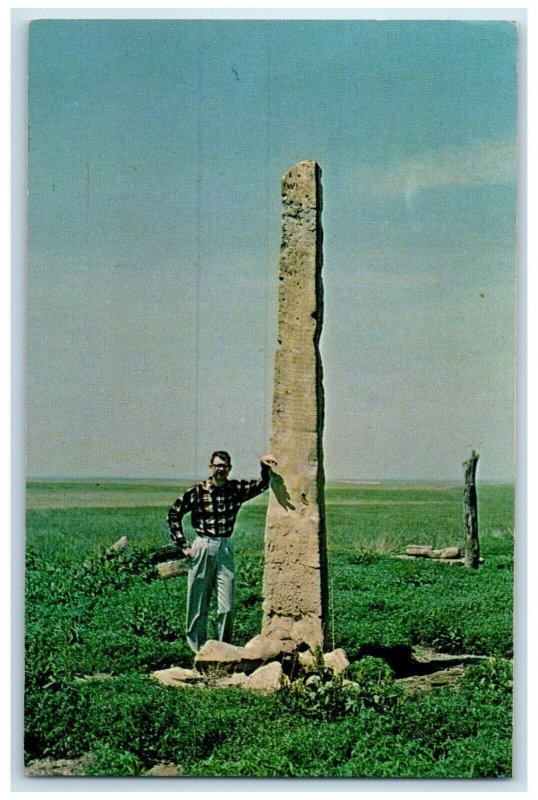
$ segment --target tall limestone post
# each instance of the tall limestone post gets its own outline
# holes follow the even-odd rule
[[[324,401],[319,343],[323,314],[321,213],[322,207],[321,170],[315,161],[303,161],[288,171],[282,180],[283,218],[279,280],[278,345],[276,353],[272,421],[271,450],[279,461],[272,479],[265,533],[265,561],[262,636],[294,639],[297,645],[307,644],[312,648],[326,645],[328,593],[322,435],[324,416]]]

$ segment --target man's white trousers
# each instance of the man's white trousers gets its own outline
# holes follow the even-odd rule
[[[216,638],[221,641],[230,642],[233,634],[234,614],[235,584],[234,552],[231,538],[211,538],[203,536],[197,536],[192,545],[192,551],[189,561],[187,608],[187,641],[193,652],[198,652],[208,638],[208,616],[211,597],[216,588],[217,595]]]

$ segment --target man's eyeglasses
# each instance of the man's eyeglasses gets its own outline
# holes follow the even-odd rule
[[[210,464],[210,467],[213,469],[220,469],[229,470],[231,469],[230,465],[222,464]]]

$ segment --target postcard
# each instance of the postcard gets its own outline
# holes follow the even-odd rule
[[[502,779],[513,774],[513,657],[516,373],[518,25],[506,20],[68,18],[30,21],[28,79],[27,469],[25,577],[25,769],[28,776],[128,777],[205,778]]]

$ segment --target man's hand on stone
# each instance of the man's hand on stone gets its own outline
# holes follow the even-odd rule
[[[269,454],[264,456],[261,459],[261,463],[267,466],[271,469],[274,467],[276,467],[278,463],[274,455]]]

